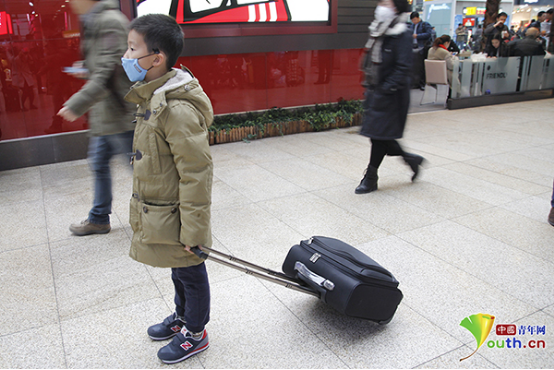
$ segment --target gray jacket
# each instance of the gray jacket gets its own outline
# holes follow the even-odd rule
[[[121,66],[121,59],[127,48],[127,32],[128,20],[119,10],[118,0],[100,0],[89,13],[82,17],[81,45],[85,66],[89,71],[89,78],[86,84],[63,105],[79,116],[89,112],[89,119],[90,135],[95,136],[101,136],[129,131],[134,129],[133,119],[134,105],[125,101],[124,97],[132,85]]]

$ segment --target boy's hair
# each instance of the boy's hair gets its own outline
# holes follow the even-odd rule
[[[415,18],[419,18],[419,13],[414,11],[414,13],[413,11],[410,15],[410,20]]]
[[[184,34],[181,28],[173,18],[167,15],[159,14],[147,14],[132,21],[128,30],[133,30],[142,35],[149,51],[156,53],[163,52],[166,56],[166,67],[169,71],[177,61],[184,47]]]
[[[502,17],[502,16],[507,18],[508,17],[507,13],[503,12],[502,12],[498,14],[497,18]]]

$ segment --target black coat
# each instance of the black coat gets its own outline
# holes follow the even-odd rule
[[[383,140],[389,140],[401,138],[404,130],[409,106],[412,66],[412,46],[413,38],[411,32],[407,31],[399,35],[393,36],[386,36],[382,45],[382,62],[379,72],[379,81],[375,89],[367,89],[364,106],[364,113],[361,134],[374,139]]]
[[[545,55],[545,51],[542,44],[538,42],[533,38],[525,37],[527,38],[512,41],[508,44],[510,56],[526,56],[541,55]]]

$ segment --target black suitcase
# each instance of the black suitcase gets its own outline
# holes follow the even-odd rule
[[[283,273],[274,271],[206,247],[201,248],[212,253],[208,255],[197,248],[191,250],[201,258],[217,262],[297,291],[312,295],[320,299],[341,313],[352,317],[370,320],[383,324],[390,322],[403,296],[398,287],[398,281],[385,269],[373,260],[353,247],[337,239],[315,236],[294,246],[290,250],[283,265]]]
[[[391,273],[365,254],[348,244],[338,239],[318,236],[314,236],[308,240],[303,241],[291,248],[282,267],[284,272],[287,276],[297,278],[319,293],[322,301],[347,316],[370,320],[383,324],[390,322],[403,296],[398,287],[398,282]]]

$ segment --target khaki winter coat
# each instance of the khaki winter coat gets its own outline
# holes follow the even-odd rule
[[[210,218],[211,196],[213,168],[209,145],[208,128],[213,121],[213,111],[210,100],[190,71],[173,69],[162,77],[148,83],[142,82],[135,84],[125,98],[138,106],[137,119],[133,147],[135,154],[133,166],[133,192],[130,204],[130,223],[134,233],[129,256],[138,261],[156,267],[186,267],[199,264],[203,261],[185,250],[183,246],[212,246]]]
[[[121,59],[127,48],[128,19],[119,10],[119,2],[115,0],[100,0],[87,15],[82,16],[81,51],[85,58],[84,63],[89,72],[88,82],[63,105],[68,108],[79,117],[89,111],[88,122],[91,136],[101,136],[120,133],[134,129],[133,119],[134,105],[124,101],[124,97],[132,86],[121,65]]]

